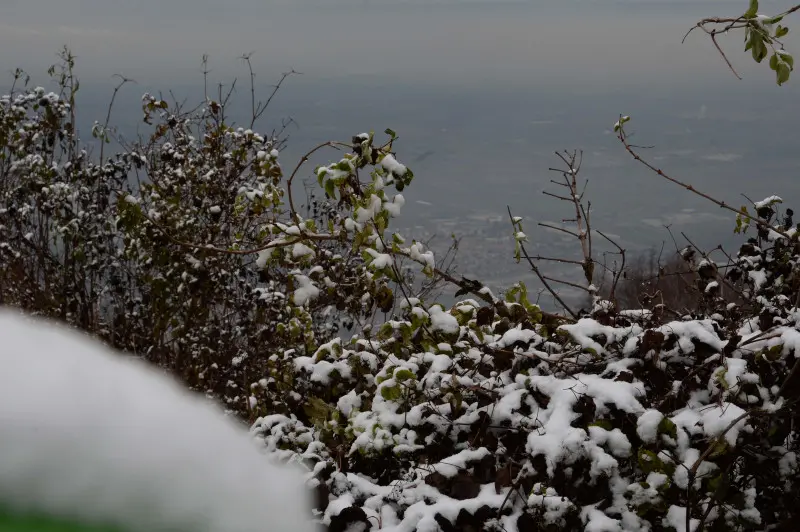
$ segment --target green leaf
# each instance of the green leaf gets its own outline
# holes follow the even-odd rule
[[[404,368],[400,368],[394,372],[394,379],[398,382],[403,382],[407,380],[412,380],[416,378],[415,374],[408,369]]]
[[[764,356],[768,361],[773,362],[779,360],[782,355],[783,351],[783,344],[780,344],[773,346],[766,350]]]
[[[303,405],[303,410],[315,426],[323,424],[328,419],[329,415],[333,408],[322,399],[311,396],[307,403]]]
[[[391,323],[384,323],[379,330],[377,336],[378,340],[383,341],[387,340],[392,337],[394,333],[394,329]]]
[[[754,18],[757,15],[759,7],[758,0],[750,0],[749,9],[743,14],[743,18],[750,19]]]
[[[710,459],[717,458],[725,454],[729,449],[729,445],[723,440],[718,440],[712,444],[712,451],[709,456]]]
[[[614,128],[614,132],[618,132],[624,125],[626,123],[630,120],[630,116],[625,115],[627,116],[622,116],[619,121],[615,123]]]
[[[611,431],[613,430],[613,426],[611,422],[607,420],[603,419],[598,419],[591,423],[589,423],[588,427],[596,426],[606,430],[607,431]]]
[[[751,39],[752,46],[751,47],[751,53],[754,60],[759,63],[765,58],[768,53],[767,47],[761,35],[753,31]]]
[[[395,401],[399,399],[402,395],[402,391],[399,386],[395,385],[396,386],[385,386],[381,388],[381,395],[384,400],[389,401]]]
[[[775,32],[775,38],[780,38],[788,34],[789,32],[789,28],[781,25],[778,25]]]
[[[664,463],[654,452],[644,448],[640,448],[638,454],[638,463],[643,472],[647,474],[654,472],[662,472],[666,469]]]
[[[326,196],[332,199],[335,199],[335,184],[333,180],[329,179],[325,184],[325,188]]]
[[[397,137],[397,135],[395,131],[389,128],[388,127],[385,131],[385,134],[389,135],[393,139]]]
[[[777,83],[779,86],[788,81],[790,76],[791,69],[788,63],[784,61],[778,62],[776,71],[777,77]]]
[[[709,492],[711,491],[715,500],[720,501],[725,501],[730,485],[730,477],[725,472],[721,471],[716,477],[710,479],[708,483]]]
[[[769,65],[772,70],[777,71],[778,64],[779,60],[778,55],[779,54],[775,53],[770,57],[770,60]]]
[[[658,433],[665,434],[669,436],[674,439],[678,438],[677,437],[677,428],[675,424],[670,418],[664,417],[658,426]]]

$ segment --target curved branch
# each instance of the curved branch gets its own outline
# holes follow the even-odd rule
[[[697,189],[692,185],[679,180],[670,176],[660,169],[656,167],[641,156],[628,141],[628,137],[621,123],[617,132],[617,136],[626,150],[633,158],[633,159],[661,177],[709,201],[724,209],[753,221],[756,224],[764,228],[775,232],[791,241],[793,237],[784,230],[774,226],[760,217],[751,215],[744,211],[736,208]]]

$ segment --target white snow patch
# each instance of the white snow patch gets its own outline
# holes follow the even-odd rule
[[[437,330],[449,334],[456,334],[460,331],[460,327],[456,318],[443,310],[438,305],[434,305],[429,310],[431,321],[432,330]]]
[[[133,531],[176,530],[260,532],[266,529],[283,532],[316,530],[310,521],[311,503],[303,485],[302,472],[273,464],[258,449],[249,434],[210,403],[185,390],[173,380],[141,362],[110,351],[83,335],[56,324],[25,317],[4,309],[0,314],[0,366],[6,369],[0,372],[0,500],[10,508],[70,516],[87,521],[101,521]]]

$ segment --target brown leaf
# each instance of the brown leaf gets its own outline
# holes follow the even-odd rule
[[[506,466],[498,470],[495,480],[495,489],[497,494],[499,494],[503,488],[512,486],[512,479],[510,467]]]
[[[665,338],[664,334],[658,331],[651,330],[647,330],[644,334],[640,342],[640,353],[644,355],[653,350],[659,353]]]
[[[485,326],[490,324],[494,318],[494,312],[492,308],[488,307],[481,307],[477,313],[476,322],[478,326]]]

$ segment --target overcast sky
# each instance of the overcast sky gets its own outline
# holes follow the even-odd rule
[[[547,83],[553,86],[626,84],[654,78],[676,82],[705,71],[705,82],[729,81],[709,45],[699,35],[681,47],[680,37],[698,16],[736,14],[744,9],[744,0],[689,1],[673,0],[289,0],[5,0],[0,3],[0,70],[23,66],[32,71],[47,67],[60,45],[68,44],[81,59],[80,70],[84,78],[108,77],[117,72],[143,81],[176,82],[196,76],[201,55],[208,52],[218,73],[223,74],[241,67],[234,59],[243,52],[256,51],[254,59],[260,71],[295,69],[317,77],[368,75],[452,85],[502,78],[505,84]],[[676,79],[674,68],[678,64],[683,75]]]

